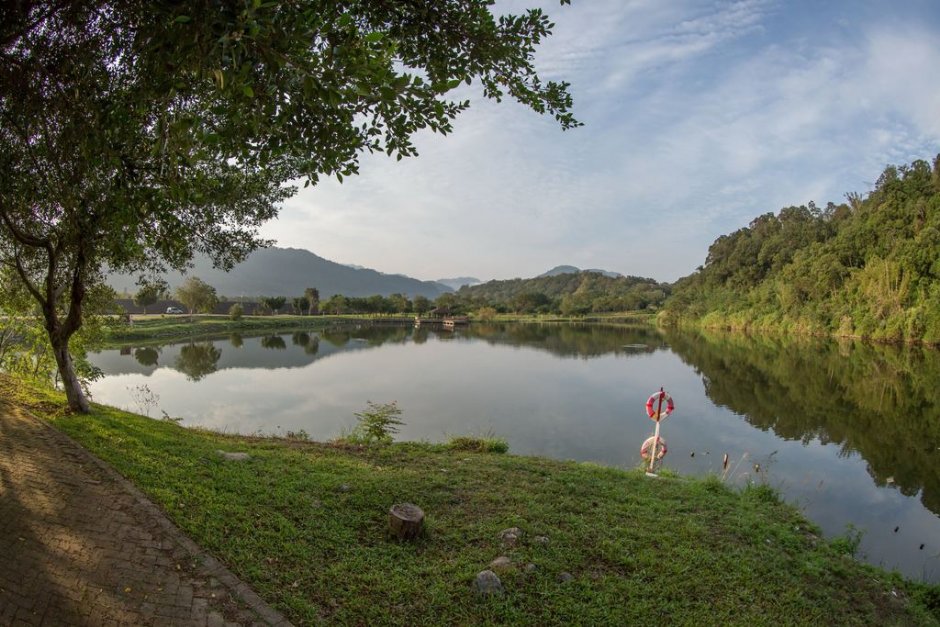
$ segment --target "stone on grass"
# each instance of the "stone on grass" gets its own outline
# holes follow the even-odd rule
[[[513,566],[512,562],[510,558],[506,556],[500,556],[495,559],[489,564],[489,568],[494,571],[501,571],[509,569]]]
[[[500,539],[506,546],[511,547],[515,546],[523,534],[523,531],[517,527],[513,527],[502,530],[499,534]]]
[[[530,574],[535,572],[537,569],[537,565],[533,563],[527,563],[525,567],[525,572]]]
[[[344,483],[345,484],[341,484],[338,488],[339,491],[345,493],[350,491],[352,487],[348,484]]]
[[[574,576],[570,573],[566,571],[564,571],[559,574],[557,578],[559,583],[567,583],[573,580]]]
[[[495,596],[504,594],[504,589],[498,576],[491,570],[484,570],[477,574],[474,583],[474,589],[477,595],[484,596]]]
[[[228,452],[221,450],[217,450],[217,453],[221,455],[225,460],[230,461],[242,461],[250,459],[249,454],[244,452]]]
[[[548,545],[549,541],[549,537],[542,535],[538,536],[533,537],[533,542],[540,545]]]

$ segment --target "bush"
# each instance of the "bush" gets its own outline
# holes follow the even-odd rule
[[[243,308],[241,304],[235,303],[230,307],[229,312],[229,316],[231,320],[236,321],[240,320],[243,315]]]
[[[378,404],[368,401],[368,409],[360,413],[355,413],[359,423],[350,435],[343,439],[353,444],[390,443],[393,438],[393,434],[398,432],[397,426],[405,424],[399,417],[402,413],[395,400],[389,403]]]

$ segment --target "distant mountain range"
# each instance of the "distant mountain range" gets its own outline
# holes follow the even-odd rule
[[[559,265],[538,276],[537,278],[556,276],[563,274],[578,274],[582,272],[598,273],[611,278],[615,278],[622,277],[622,274],[615,272],[598,269],[580,269],[574,266],[566,265]]]
[[[457,290],[464,286],[472,286],[482,283],[480,279],[473,277],[455,277],[457,278],[443,279],[438,279],[436,282],[456,291]]]
[[[194,267],[185,274],[173,271],[162,276],[173,290],[182,283],[187,276],[195,276],[216,288],[217,293],[228,298],[274,296],[300,297],[308,286],[317,288],[324,300],[335,294],[356,297],[400,293],[412,298],[417,295],[423,295],[433,300],[442,294],[482,285],[481,279],[466,276],[425,281],[399,274],[388,274],[353,264],[342,264],[328,260],[304,249],[270,247],[258,250],[228,273],[213,267],[208,258],[198,256],[194,261]],[[621,278],[622,274],[601,270],[584,270],[568,265],[559,265],[534,278],[538,279],[585,272],[598,273],[610,278]],[[115,274],[108,275],[108,284],[119,292],[137,292],[137,275]]]
[[[420,280],[401,275],[385,274],[371,269],[357,268],[327,260],[307,250],[271,247],[257,250],[229,273],[213,268],[208,258],[199,257],[194,260],[194,267],[187,272],[187,276],[196,276],[216,288],[218,294],[229,298],[269,296],[301,296],[307,287],[318,288],[322,300],[337,294],[359,297],[380,294],[385,296],[399,292],[410,297],[422,295],[432,299],[453,289],[442,283]],[[108,276],[108,284],[118,291],[136,292],[136,275],[113,274]],[[186,278],[182,273],[170,272],[163,277],[172,289],[180,285]]]

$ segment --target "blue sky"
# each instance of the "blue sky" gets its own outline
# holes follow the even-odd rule
[[[885,165],[933,158],[940,150],[940,0],[863,1],[574,0],[569,7],[553,2],[504,0],[493,9],[500,14],[541,5],[556,24],[553,35],[540,49],[536,63],[543,77],[572,82],[576,115],[586,126],[565,133],[551,120],[512,102],[487,102],[472,85],[455,92],[455,98],[471,98],[471,109],[458,118],[452,135],[422,134],[415,139],[421,156],[398,162],[380,155],[363,157],[359,176],[303,190],[284,204],[280,217],[262,230],[282,246],[306,248],[328,259],[426,279],[471,275],[484,280],[534,276],[560,263],[672,281],[695,270],[716,237],[746,225],[753,217],[791,205],[842,201],[846,192],[868,192]]]

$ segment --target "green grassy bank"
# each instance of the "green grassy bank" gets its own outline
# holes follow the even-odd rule
[[[445,446],[406,443],[362,448],[308,442],[238,437],[189,429],[99,406],[86,416],[65,416],[60,397],[0,377],[1,397],[30,408],[114,466],[158,503],[174,522],[297,624],[604,624],[776,625],[787,624],[939,624],[940,592],[859,563],[850,557],[852,541],[827,542],[793,507],[780,502],[772,490],[761,485],[734,492],[716,478],[702,480],[666,476],[659,478],[586,464],[449,449]],[[427,513],[426,535],[413,543],[400,543],[387,537],[387,511],[393,503],[414,502]],[[473,578],[499,556],[509,557],[513,565],[498,572],[506,591],[501,597],[479,598],[473,593]],[[499,531],[516,526],[524,533],[513,547],[502,542]],[[248,452],[248,461],[224,461],[218,450]]]
[[[355,322],[354,318],[335,316],[305,316],[289,315],[267,316],[244,316],[237,321],[223,315],[197,315],[191,318],[187,315],[165,315],[143,316],[133,316],[132,324],[113,325],[107,328],[104,340],[107,344],[112,345],[128,342],[142,342],[172,340],[180,338],[199,337],[207,337],[235,333],[255,333],[271,331],[305,329],[317,329]]]

